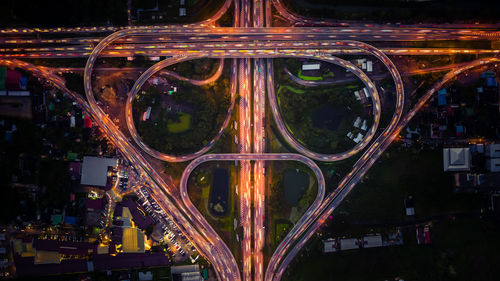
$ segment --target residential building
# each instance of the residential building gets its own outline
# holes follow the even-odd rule
[[[380,234],[376,234],[374,235],[368,235],[363,237],[363,247],[366,248],[382,247],[383,246],[382,237]]]
[[[200,272],[200,270],[199,265],[196,264],[194,265],[172,266],[171,268],[172,280],[187,281],[201,281],[202,279]]]
[[[492,158],[500,158],[500,144],[490,144],[486,146],[486,156]]]
[[[358,249],[360,248],[359,244],[359,240],[356,238],[344,238],[340,239],[340,248],[342,251],[345,250]]]
[[[493,172],[500,172],[500,158],[490,158],[492,159],[487,159],[486,163],[486,167],[488,171]]]
[[[323,242],[323,253],[337,252],[338,250],[338,244],[336,239],[332,238],[321,241]]]

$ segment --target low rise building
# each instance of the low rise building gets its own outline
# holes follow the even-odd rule
[[[345,250],[358,249],[360,248],[359,244],[360,244],[358,239],[356,238],[343,238],[341,239],[340,240],[340,248],[343,252]]]
[[[363,247],[366,248],[382,247],[383,246],[382,237],[380,234],[376,234],[374,235],[368,235],[363,237]]]
[[[466,171],[470,170],[471,162],[470,148],[443,148],[443,163],[444,171]]]
[[[199,265],[196,264],[194,265],[172,266],[171,268],[172,280],[187,281],[201,281],[202,279],[200,272],[200,270]]]
[[[357,138],[355,138],[352,140],[356,143],[359,143],[363,138],[365,136],[360,133],[358,133],[356,137]]]
[[[81,179],[81,184],[84,185],[101,187],[105,187],[107,183],[108,175],[108,167],[117,167],[118,163],[118,159],[114,158],[106,158],[100,157],[84,156],[83,161]]]
[[[337,252],[338,250],[338,244],[336,239],[332,238],[321,241],[323,242],[323,253]]]
[[[500,158],[500,144],[490,144],[486,146],[486,156],[492,158]]]
[[[306,71],[307,70],[319,70],[321,66],[321,64],[317,62],[304,62],[302,66],[302,70]]]
[[[491,158],[486,161],[486,167],[488,171],[493,172],[500,172],[500,158]]]

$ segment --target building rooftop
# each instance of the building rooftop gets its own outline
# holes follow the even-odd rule
[[[171,268],[171,273],[174,274],[180,274],[188,272],[199,272],[199,265],[197,264],[193,264],[195,265],[191,265],[173,266]]]
[[[81,180],[81,184],[84,185],[96,186],[105,187],[107,182],[107,177],[108,167],[112,166],[115,167],[118,163],[118,159],[112,158],[104,158],[98,157],[84,156],[83,160]]]
[[[132,220],[133,220],[137,227],[144,230],[145,229],[150,225],[154,223],[153,219],[150,216],[146,215],[145,211],[134,201],[130,199],[126,199],[128,200],[125,200],[120,203],[123,207],[127,207],[130,212],[132,216]],[[124,212],[122,207],[122,217]]]
[[[104,207],[104,200],[103,198],[97,199],[86,198],[86,207],[87,209],[98,210],[102,210]]]
[[[381,247],[383,246],[381,234],[376,234],[376,235],[372,235],[364,236],[363,239],[363,247],[366,248]]]
[[[488,157],[495,158],[500,158],[500,144],[489,144],[491,145],[487,145],[486,150],[486,154]]]
[[[358,239],[356,238],[342,238],[344,239],[340,239],[340,249],[342,250],[359,249]]]
[[[491,172],[500,172],[500,158],[491,158],[486,161],[486,168]]]
[[[125,227],[121,229],[123,230],[122,240],[122,248],[124,253],[144,253],[145,251],[145,235],[140,229],[133,227]]]
[[[59,253],[69,255],[88,255],[93,251],[94,247],[92,243],[84,242],[61,241],[57,240],[40,239],[36,239],[34,245],[37,251],[56,251]]]
[[[443,163],[444,171],[465,171],[470,170],[471,160],[470,152],[469,148],[444,148],[443,151]]]
[[[199,265],[196,264],[194,265],[172,266],[171,269],[172,279],[174,280],[187,281],[201,281],[202,279],[200,272]]]
[[[323,240],[323,251],[324,253],[335,252],[337,251],[337,243],[336,239],[325,239],[327,240]]]

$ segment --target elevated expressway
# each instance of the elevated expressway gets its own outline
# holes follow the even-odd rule
[[[344,179],[339,186],[336,192],[328,195],[319,208],[314,204],[314,208],[310,208],[311,212],[313,209],[320,210],[312,213],[309,217],[315,220],[314,225],[299,241],[286,257],[284,261],[279,268],[278,275],[266,280],[279,280],[286,266],[307,240],[348,193],[362,176],[390,144],[400,130],[404,128],[412,118],[432,96],[437,91],[448,82],[465,71],[477,67],[500,62],[498,58],[485,59],[477,60],[462,66],[458,69],[451,71],[419,100],[417,104],[390,135],[386,132],[381,135],[387,138],[383,141],[375,141],[376,147],[369,149],[355,166],[357,168],[349,174],[349,178]],[[121,134],[118,129],[114,128],[114,124],[105,116],[97,117],[88,104],[77,94],[71,91],[66,88],[62,79],[56,75],[43,69],[25,62],[13,60],[0,59],[0,64],[10,67],[21,68],[44,80],[48,81],[75,101],[86,112],[91,116],[94,120],[105,132],[110,139],[122,152],[126,158],[129,158],[134,166],[142,169],[141,165],[134,164],[139,162],[136,158],[142,158],[139,153]],[[260,156],[248,156],[237,154],[233,155],[220,156],[223,160],[259,159]],[[216,155],[206,155],[192,162],[199,164],[195,161],[204,161],[217,160]],[[274,155],[264,156],[268,160],[278,160],[282,157],[292,157],[284,155],[276,155],[279,159],[273,159]],[[195,235],[190,237],[195,241],[199,243],[204,240],[199,236]],[[161,206],[164,207],[172,203],[164,199],[160,199]],[[180,216],[176,222],[183,229],[182,219]],[[223,280],[237,280],[229,278],[219,274]],[[179,213],[174,210],[168,210],[173,212],[174,216]],[[208,253],[215,253],[213,249],[208,249]],[[160,192],[154,195],[161,197],[162,193]],[[368,155],[372,155],[367,162]],[[321,216],[315,217],[319,212]],[[156,184],[153,180],[152,184]],[[205,252],[201,249],[201,253]],[[184,200],[184,203],[189,201]]]
[[[227,0],[216,16],[201,24],[202,30],[195,25],[119,30],[103,39],[91,50],[55,50],[62,54],[48,57],[68,57],[89,56],[84,72],[84,87],[87,100],[66,88],[63,79],[44,68],[35,66],[28,63],[1,57],[28,57],[32,54],[44,55],[38,50],[16,53],[0,53],[0,64],[24,69],[47,81],[71,97],[83,110],[87,112],[121,152],[139,172],[149,187],[153,197],[164,211],[195,244],[200,253],[212,263],[220,280],[241,280],[240,270],[231,252],[187,197],[186,188],[187,178],[194,167],[205,161],[226,160],[250,161],[295,160],[304,162],[314,171],[318,179],[318,194],[313,204],[296,224],[274,253],[266,270],[264,280],[279,280],[292,259],[296,255],[327,217],[341,202],[415,114],[436,91],[452,79],[469,69],[499,62],[497,57],[483,59],[464,64],[448,73],[445,77],[423,96],[409,114],[403,117],[404,89],[401,78],[396,68],[383,51],[365,43],[344,39],[376,40],[434,40],[455,39],[459,40],[496,39],[500,36],[498,32],[489,30],[479,31],[431,29],[421,30],[401,29],[374,30],[367,28],[350,29],[340,24],[338,28],[271,28],[269,17],[261,18],[259,9],[255,11],[254,19],[260,26],[264,21],[268,27],[250,28],[249,1],[242,1],[242,7],[248,14],[235,12],[235,20],[247,28],[214,28],[215,19],[221,16],[233,1]],[[213,140],[199,151],[189,155],[176,156],[162,154],[147,147],[140,139],[133,125],[131,103],[137,92],[148,78],[167,66],[179,62],[204,57],[242,59],[239,67],[234,59],[232,65],[231,92],[232,102],[225,121]],[[298,143],[289,132],[281,119],[274,95],[272,57],[301,57],[317,59],[336,64],[348,69],[361,79],[370,92],[372,98],[375,121],[367,136],[352,150],[338,154],[321,154],[313,152]],[[129,141],[98,105],[92,91],[92,71],[99,56],[128,56],[137,52],[147,55],[167,55],[172,57],[156,64],[144,72],[136,82],[128,97],[126,106],[127,126],[136,145]],[[331,55],[357,53],[373,55],[384,64],[394,80],[396,87],[396,109],[388,126],[377,135],[381,109],[376,86],[361,70],[349,62]],[[207,152],[223,131],[226,126],[234,106],[237,89],[247,99],[240,105],[240,109],[251,105],[249,58],[257,58],[254,65],[254,121],[257,125],[252,138],[248,124],[251,118],[247,110],[239,118],[246,128],[239,133],[245,147],[240,154],[201,155]],[[293,148],[310,158],[296,154],[266,154],[261,140],[264,111],[259,109],[265,102],[262,71],[266,73],[268,98],[274,118],[280,131]],[[324,197],[324,180],[320,170],[311,159],[330,162],[345,159],[365,149],[363,154],[334,192]],[[143,151],[155,158],[173,162],[193,160],[181,177],[180,199],[170,192],[176,189],[172,181],[163,179],[141,153]],[[262,222],[256,219],[254,223],[254,246],[258,250],[263,244],[260,229]],[[262,256],[254,259],[256,280],[262,280]],[[323,24],[327,22],[310,22],[306,19],[295,16],[290,18],[300,24]],[[243,280],[250,280],[247,255],[243,271]],[[265,6],[265,11],[269,16],[271,1],[256,1],[260,7]],[[273,0],[272,4],[281,12],[280,0]],[[125,50],[117,48],[125,44],[133,47]],[[260,191],[254,194],[256,200],[263,195]],[[250,211],[247,206],[242,209],[249,217]],[[158,43],[147,38],[163,38]],[[495,54],[494,50],[484,50],[486,54]],[[174,73],[168,73],[174,78],[183,79]],[[258,218],[263,210],[261,205],[258,209]],[[189,43],[180,44],[171,40],[184,41]],[[218,78],[219,71],[208,82]],[[235,1],[235,9],[239,8],[239,1]],[[188,81],[201,84],[208,81]],[[254,154],[249,146],[254,142]],[[126,39],[137,37],[133,43]],[[262,166],[258,166],[256,171],[262,171]]]

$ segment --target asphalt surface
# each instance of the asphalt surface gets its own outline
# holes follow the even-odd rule
[[[497,54],[498,50],[437,49],[422,48],[418,49],[392,48],[379,49],[358,41],[470,40],[497,40],[500,36],[497,25],[470,27],[463,25],[432,26],[418,25],[402,27],[398,26],[356,24],[310,19],[296,15],[286,10],[279,0],[235,1],[235,28],[217,28],[214,23],[229,7],[233,1],[226,0],[220,10],[212,17],[203,22],[187,25],[127,28],[33,29],[1,29],[0,44],[12,44],[17,47],[0,49],[0,64],[21,68],[50,83],[68,95],[90,116],[137,171],[146,184],[153,199],[161,207],[160,214],[169,217],[196,246],[198,250],[214,267],[219,280],[251,280],[253,262],[254,280],[280,280],[288,265],[328,216],[342,201],[411,119],[439,89],[458,75],[475,67],[500,62],[500,58],[492,57],[458,65],[420,99],[415,107],[404,117],[404,86],[398,71],[386,54],[435,54],[466,53]],[[375,122],[363,140],[351,150],[338,154],[320,154],[309,150],[296,141],[281,120],[274,93],[272,57],[300,57],[322,60],[348,69],[366,84],[372,98]],[[169,64],[202,57],[220,58],[221,62],[215,75],[203,81],[187,79],[172,72],[165,72],[169,76],[199,85],[216,80],[222,71],[224,58],[232,58],[231,75],[231,87],[232,103],[222,127],[213,140],[199,151],[189,155],[177,156],[162,154],[147,147],[136,134],[131,115],[131,102],[146,80]],[[264,244],[265,230],[263,226],[265,214],[264,181],[265,161],[284,161],[302,161],[313,170],[318,180],[318,193],[314,202],[281,243],[271,258],[264,275],[262,251]],[[241,272],[232,253],[187,197],[186,185],[189,175],[196,166],[207,161],[240,161],[239,191],[240,203],[240,222],[243,228],[242,246],[243,262]],[[128,97],[126,106],[127,124],[134,142],[128,140],[96,102],[92,89],[92,72],[98,56],[132,56],[138,54],[172,56],[146,70],[136,82]],[[332,56],[336,54],[371,54],[385,65],[396,85],[396,107],[389,125],[381,132],[377,132],[381,109],[376,86],[360,69],[348,62]],[[48,69],[5,57],[83,57],[89,57],[84,72],[84,87],[87,100],[66,88],[64,80]],[[323,174],[313,160],[330,162],[345,159],[364,150],[363,154],[334,191],[325,197]],[[304,155],[265,153],[265,92],[266,88],[272,113],[280,131],[291,146]],[[240,153],[201,155],[208,151],[227,126],[239,91],[239,137]],[[175,162],[192,160],[183,173],[179,189],[170,178],[164,179],[143,156],[143,152],[158,159]],[[96,33],[105,31],[114,33],[104,38],[94,37],[47,39],[25,38],[34,34],[69,33]],[[325,25],[329,27],[271,27],[271,5],[291,24],[296,26]],[[30,44],[58,44],[63,46],[29,47]],[[252,162],[254,161],[254,187],[251,186]],[[253,62],[253,86],[250,80],[252,62],[249,58],[256,58]],[[254,205],[252,222],[252,199]],[[178,197],[174,191],[180,190]]]

